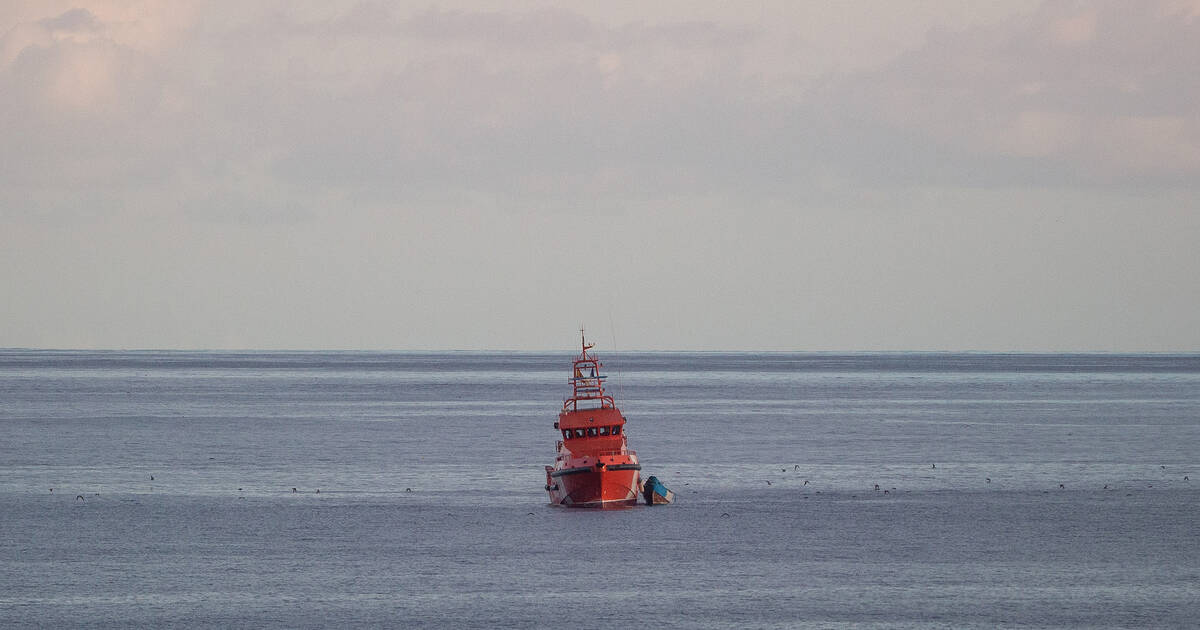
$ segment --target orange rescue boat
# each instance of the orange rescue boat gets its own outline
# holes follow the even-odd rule
[[[606,378],[599,372],[602,365],[589,350],[595,345],[587,343],[581,330],[582,353],[574,360],[571,377],[572,395],[564,401],[555,426],[561,433],[554,465],[545,467],[546,489],[553,504],[574,507],[608,508],[636,505],[642,486],[640,475],[641,466],[635,452],[627,448],[625,428],[626,420],[614,403],[613,397],[605,393],[603,383]]]

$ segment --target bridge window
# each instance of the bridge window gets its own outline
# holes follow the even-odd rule
[[[576,438],[581,438],[585,436],[585,432],[583,428],[578,428],[574,430],[574,434]]]
[[[598,435],[598,431],[596,427],[591,427],[587,429],[587,432],[589,437],[594,437]]]
[[[567,429],[562,430],[562,431],[564,439],[568,439],[571,438],[571,430]]]
[[[621,428],[619,425],[617,426],[612,427],[612,432],[611,430],[612,435],[619,435],[621,432]]]
[[[598,432],[600,436],[607,436],[609,433],[609,427],[599,427]]]

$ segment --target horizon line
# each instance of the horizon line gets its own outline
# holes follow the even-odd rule
[[[656,353],[705,354],[951,354],[1064,355],[1185,355],[1200,354],[1200,349],[1158,350],[1085,350],[1075,349],[1065,350],[1019,349],[1001,350],[991,349],[849,349],[827,350],[797,349],[614,349],[601,350],[601,354],[651,354]],[[13,347],[0,347],[0,352],[109,352],[250,353],[342,353],[357,352],[364,353],[429,354],[452,353],[498,354],[549,354],[572,353],[566,349],[548,349],[424,348],[238,348],[130,347]]]

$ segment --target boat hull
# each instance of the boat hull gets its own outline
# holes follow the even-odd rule
[[[658,480],[656,476],[651,476],[644,482],[642,494],[647,505],[665,505],[673,502],[676,494]]]
[[[674,502],[675,494],[673,491],[667,490],[664,492],[653,492],[645,494],[645,501],[647,505],[666,505]]]
[[[640,466],[623,469],[568,468],[557,470],[547,466],[547,488],[551,503],[568,507],[595,508],[611,508],[637,505],[640,488]]]

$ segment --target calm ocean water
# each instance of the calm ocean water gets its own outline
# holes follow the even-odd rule
[[[647,474],[658,475],[680,496],[676,505],[601,512],[548,507],[542,467],[553,460],[556,411],[566,393],[571,354],[252,353],[0,351],[0,628],[637,627],[655,628],[1196,627],[1200,614],[1200,355],[752,354],[609,354],[598,348]]]

